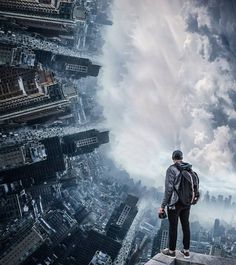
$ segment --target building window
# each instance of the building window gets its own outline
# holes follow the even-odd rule
[[[131,207],[127,205],[126,204],[121,214],[118,219],[116,224],[119,225],[123,225],[123,224],[125,221],[131,209]]]
[[[83,73],[87,73],[88,72],[88,68],[87,66],[72,64],[66,64],[66,70],[71,71],[79,72]]]
[[[93,138],[88,138],[77,141],[77,147],[87,146],[90,145],[98,143],[97,137],[91,137]]]

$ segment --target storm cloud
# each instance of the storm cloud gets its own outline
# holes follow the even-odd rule
[[[106,41],[101,59],[103,66],[99,79],[102,88],[98,94],[99,103],[103,106],[106,120],[105,126],[109,128],[111,133],[109,156],[115,161],[118,166],[124,169],[133,177],[153,186],[163,185],[166,167],[171,163],[171,154],[174,149],[179,148],[185,153],[185,160],[193,164],[195,169],[199,171],[202,189],[220,193],[235,193],[236,180],[235,167],[236,133],[235,134],[236,120],[235,102],[236,96],[235,65],[236,44],[235,31],[236,24],[235,17],[236,9],[233,1],[209,1],[115,0],[111,9],[113,21],[113,25],[107,28],[104,35]]]

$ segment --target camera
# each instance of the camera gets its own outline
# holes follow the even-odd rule
[[[159,213],[159,217],[160,219],[164,219],[168,216],[167,215],[165,211],[164,209],[162,213]]]

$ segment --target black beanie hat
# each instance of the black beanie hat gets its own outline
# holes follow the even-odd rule
[[[175,160],[182,160],[183,158],[183,153],[179,150],[175,150],[172,155],[172,159]]]

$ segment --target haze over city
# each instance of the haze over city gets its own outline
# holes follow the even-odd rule
[[[192,164],[199,173],[201,178],[201,189],[235,195],[236,180],[235,175],[235,65],[235,1],[130,1],[120,0],[113,3],[111,10],[113,25],[106,29],[104,36],[105,42],[102,59],[103,65],[99,79],[103,88],[99,93],[99,101],[104,108],[104,114],[106,118],[106,124],[111,130],[110,154],[118,166],[126,170],[133,177],[151,186],[159,186],[163,184],[166,167],[171,163],[171,152],[178,147],[184,152],[184,159]]]
[[[148,265],[171,264],[216,265],[234,265],[236,258],[236,228],[235,153],[236,149],[235,58],[236,50],[235,25],[236,1],[209,0],[0,0],[0,265]],[[183,233],[177,223],[180,216]],[[200,185],[197,176],[192,169],[198,173]],[[173,236],[178,230],[178,237]]]

